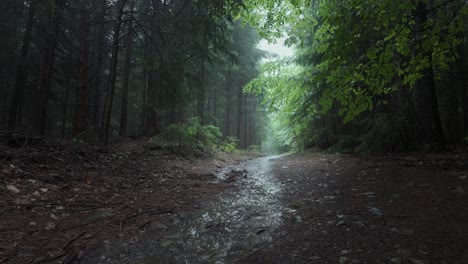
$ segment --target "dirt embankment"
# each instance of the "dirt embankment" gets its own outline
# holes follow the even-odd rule
[[[283,182],[283,203],[296,210],[284,218],[284,224],[277,233],[277,238],[271,243],[241,261],[241,263],[401,263],[427,264],[432,263],[463,264],[468,263],[468,155],[447,154],[376,158],[309,154],[290,156],[278,161],[275,165],[276,176]]]
[[[212,157],[193,159],[179,157],[141,142],[126,142],[118,145],[111,149],[103,149],[76,143],[67,144],[59,143],[50,144],[39,139],[34,142],[30,139],[29,143],[10,146],[1,145],[0,157],[0,263],[70,263],[78,259],[104,242],[118,238],[129,239],[148,228],[160,225],[162,219],[178,212],[196,209],[200,203],[231,186],[227,183],[215,183],[213,172],[229,164],[234,164],[251,157],[241,154],[218,153]]]

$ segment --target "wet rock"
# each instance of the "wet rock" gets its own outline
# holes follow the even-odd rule
[[[14,193],[18,193],[21,191],[13,185],[8,185],[6,186],[7,190],[8,190]]]
[[[294,223],[299,223],[303,222],[302,217],[299,215],[295,215],[297,216],[293,216],[292,221]]]
[[[402,263],[402,258],[400,257],[394,257],[396,258],[392,258],[390,261],[391,263],[400,264]]]
[[[343,257],[343,256],[339,258],[339,263],[342,264],[348,263],[350,260],[348,257]]]
[[[369,209],[369,213],[370,212],[375,215],[379,217],[383,216],[382,215],[381,211],[377,208],[376,207],[372,207]]]

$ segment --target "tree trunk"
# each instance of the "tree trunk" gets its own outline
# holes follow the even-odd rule
[[[103,119],[104,124],[100,127],[104,127],[103,134],[103,138],[106,145],[109,141],[110,126],[112,111],[113,101],[113,97],[115,89],[119,49],[120,30],[124,6],[125,6],[126,0],[118,0],[117,5],[117,9],[116,20],[114,24],[113,38],[112,43],[112,52],[110,65],[109,72],[109,76],[107,86],[108,87],[104,106]]]
[[[245,142],[243,135],[243,101],[242,84],[240,79],[239,78],[238,87],[238,117],[237,130],[237,134],[239,142],[239,146],[242,148],[245,147]]]
[[[20,54],[19,62],[16,73],[16,79],[11,103],[9,113],[9,128],[13,130],[17,124],[21,124],[22,110],[24,91],[26,79],[26,65],[30,47],[31,45],[31,38],[34,19],[35,8],[37,0],[31,0],[26,21],[25,31],[24,32]]]
[[[35,116],[33,120],[33,125],[34,131],[42,135],[45,133],[45,129],[47,117],[47,110],[50,90],[54,74],[54,67],[60,29],[62,5],[62,0],[55,0],[54,6],[52,9],[52,14],[49,23],[49,27],[51,30],[48,35],[47,42],[44,52],[43,65],[37,97],[34,109],[35,113]]]
[[[128,25],[128,31],[125,42],[126,53],[125,57],[124,68],[123,84],[122,89],[122,98],[120,118],[120,124],[119,137],[127,137],[128,117],[128,95],[130,74],[131,60],[131,56],[133,40],[133,21],[130,21]],[[134,0],[132,0],[131,3],[130,12],[133,12],[134,6]]]
[[[162,10],[161,1],[157,0],[152,0],[153,8],[153,19],[150,26],[151,30],[151,35],[145,37],[150,38],[150,41],[145,40],[149,56],[149,60],[147,64],[148,76],[148,83],[147,102],[145,108],[145,121],[144,136],[154,136],[160,132],[158,115],[157,111],[158,101],[158,91],[161,81],[162,63],[157,64],[154,60],[159,56],[160,61],[162,61],[162,46],[158,47],[154,46],[158,43],[158,37],[161,31],[160,19]]]
[[[436,88],[432,63],[432,49],[426,50],[423,45],[424,31],[430,29],[426,29],[426,25],[428,18],[428,12],[426,4],[424,1],[419,1],[416,10],[414,11],[415,27],[415,38],[418,46],[415,51],[418,54],[422,54],[428,57],[430,61],[430,66],[423,70],[421,79],[417,82],[414,93],[415,99],[415,105],[417,113],[421,121],[424,134],[428,135],[429,140],[432,147],[437,150],[443,150],[445,147],[445,140],[440,119]],[[431,111],[427,111],[429,107]]]
[[[107,1],[99,0],[93,0],[93,10],[98,10],[94,19],[96,27],[98,28],[94,30],[93,37],[93,41],[96,43],[93,48],[91,58],[94,58],[93,73],[93,77],[90,83],[92,87],[91,89],[90,108],[89,110],[92,114],[91,118],[93,126],[96,129],[101,126],[102,120],[102,112],[101,103],[102,95],[104,91],[103,86],[103,81],[104,77],[103,68],[104,56],[106,52],[104,48],[105,44],[106,33],[105,20],[105,15],[107,8]]]
[[[197,114],[200,119],[200,122],[203,126],[205,123],[204,111],[205,91],[205,86],[204,88],[205,82],[205,65],[204,58],[200,58],[202,59],[201,66],[201,78],[200,85],[198,91],[197,110]]]
[[[229,137],[229,136],[233,135],[231,133],[231,112],[232,96],[231,92],[232,82],[232,73],[230,69],[229,69],[227,73],[226,92],[226,129],[225,136]]]
[[[90,6],[88,5],[89,1],[83,1],[81,9],[81,13],[79,31],[79,56],[78,71],[75,92],[75,104],[73,120],[73,131],[72,133],[73,137],[79,136],[83,133],[88,130],[89,126],[89,79],[88,75],[89,63],[89,49],[90,19]]]

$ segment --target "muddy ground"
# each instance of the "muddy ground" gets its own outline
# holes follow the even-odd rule
[[[316,154],[295,154],[271,161],[273,180],[281,185],[277,201],[283,209],[282,224],[278,229],[261,228],[253,230],[252,236],[270,234],[274,239],[260,242],[234,258],[228,258],[228,263],[401,263],[427,264],[431,263],[464,264],[468,262],[468,154],[441,154],[409,155],[394,157],[364,157]],[[81,144],[51,144],[40,141],[2,147],[0,155],[0,263],[79,263],[99,250],[104,245],[119,241],[138,240],[148,230],[158,233],[176,215],[189,215],[217,199],[224,193],[236,191],[238,179],[234,176],[224,181],[216,181],[214,173],[228,165],[237,164],[253,157],[248,155],[219,153],[213,156],[183,158],[142,142],[124,142],[111,149],[103,149]],[[163,263],[155,251],[154,263]],[[202,228],[212,229],[209,225]]]
[[[47,141],[29,138],[27,145],[21,140],[18,145],[14,143],[0,145],[0,263],[75,263],[108,241],[133,239],[148,229],[156,228],[164,221],[174,214],[196,210],[204,202],[232,187],[231,182],[215,182],[213,173],[228,165],[235,164],[252,158],[252,154],[238,153],[220,153],[196,157],[192,156],[183,157],[145,142],[122,142],[109,149],[86,145],[75,142],[67,143]]]
[[[274,168],[276,176],[283,184],[282,202],[296,211],[284,216],[284,224],[277,232],[276,239],[243,259],[239,263],[364,263],[468,264],[468,160],[467,154],[409,155],[398,157],[370,158],[314,154],[288,156],[276,162]]]

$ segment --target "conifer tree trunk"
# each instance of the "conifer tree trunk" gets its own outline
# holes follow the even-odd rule
[[[231,133],[231,114],[232,96],[231,92],[232,88],[232,73],[230,69],[229,69],[227,73],[226,90],[226,127],[225,136],[229,137],[229,136],[233,135]]]
[[[123,12],[126,0],[118,0],[117,5],[117,9],[116,20],[114,24],[113,38],[112,43],[112,52],[110,65],[109,72],[109,76],[107,86],[108,87],[104,106],[103,119],[104,124],[102,125],[103,129],[103,138],[105,143],[108,144],[109,140],[110,126],[112,111],[113,101],[113,97],[115,89],[119,49],[120,31]]]
[[[27,76],[26,75],[26,64],[31,44],[31,38],[34,19],[35,9],[37,0],[31,0],[28,11],[28,15],[26,20],[26,24],[21,47],[19,62],[16,73],[15,84],[12,99],[10,106],[9,113],[9,128],[14,129],[16,125],[21,123],[23,101],[25,84]]]
[[[90,22],[89,24],[90,16],[90,7],[87,1],[83,1],[81,8],[81,13],[79,31],[79,56],[78,71],[75,92],[75,106],[73,120],[73,136],[78,136],[89,129],[89,91],[89,76],[88,72],[89,66],[89,48]]]
[[[90,82],[91,88],[90,107],[89,111],[92,113],[91,120],[94,128],[96,129],[101,126],[102,120],[102,112],[101,102],[104,83],[103,82],[104,77],[103,68],[105,49],[104,50],[106,34],[105,25],[105,14],[107,7],[107,1],[99,0],[93,0],[93,10],[97,10],[95,19],[93,18],[98,29],[94,29],[93,36],[93,40],[95,43],[92,50],[92,54],[91,59],[94,59],[93,66],[93,73],[91,83]]]
[[[128,117],[128,95],[130,74],[131,60],[132,47],[133,41],[133,20],[131,20],[128,25],[128,32],[126,37],[125,44],[126,52],[124,65],[122,93],[122,98],[120,118],[120,124],[119,137],[127,137]],[[130,12],[133,12],[134,6],[134,0],[132,0],[131,3]]]
[[[43,65],[40,80],[37,96],[37,99],[34,100],[35,102],[33,124],[34,131],[40,134],[44,134],[47,120],[47,109],[50,90],[54,74],[54,67],[60,29],[62,5],[62,0],[55,0],[51,13],[51,17],[49,21],[49,25],[50,31],[47,37],[47,43],[44,49]]]
[[[239,146],[243,148],[245,143],[244,140],[245,142],[243,135],[243,96],[242,89],[241,80],[239,80],[238,85],[238,111],[237,134],[239,141]]]

